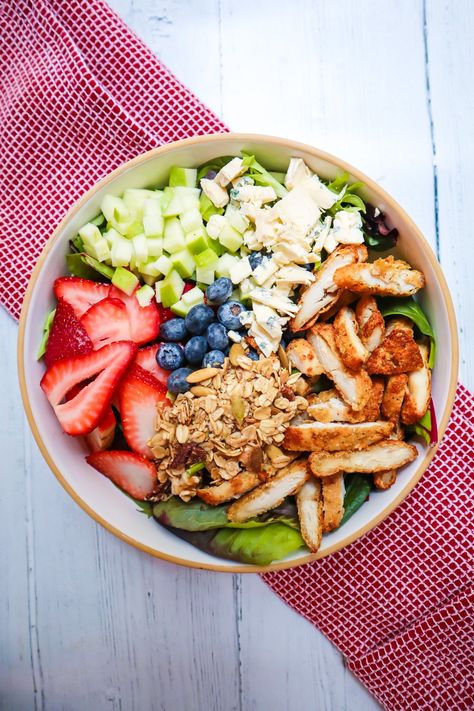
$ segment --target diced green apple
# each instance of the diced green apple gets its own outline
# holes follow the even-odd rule
[[[162,255],[163,251],[163,238],[157,237],[155,238],[147,238],[147,242],[148,254],[151,257],[158,257]]]
[[[180,251],[186,247],[185,235],[178,217],[174,217],[165,221],[164,234],[163,249],[170,254]]]
[[[133,273],[126,269],[122,267],[118,267],[115,271],[112,278],[112,284],[126,294],[131,295],[139,283],[138,279]]]
[[[161,302],[166,308],[171,306],[180,300],[184,287],[184,281],[176,270],[173,269],[161,283],[161,287],[160,291],[161,297]]]
[[[204,294],[202,290],[196,286],[185,293],[183,293],[181,300],[183,303],[191,307],[198,304],[204,302]]]
[[[184,168],[177,166],[173,166],[171,169],[169,179],[169,186],[174,187],[181,186],[195,188],[197,179],[197,169],[189,168]]]
[[[192,307],[187,304],[180,299],[170,307],[170,310],[177,316],[184,318],[189,312]]]
[[[213,214],[217,214],[221,215],[224,211],[224,208],[216,208],[208,197],[202,192],[199,201],[199,209],[203,219],[207,222]]]
[[[189,250],[185,249],[171,254],[170,259],[174,269],[178,272],[181,277],[186,278],[191,277],[195,270],[196,264],[194,257]]]
[[[222,228],[219,238],[219,242],[231,252],[235,253],[240,247],[243,243],[243,238],[241,234],[233,227],[228,223]]]
[[[129,265],[132,255],[132,243],[128,239],[121,238],[114,241],[111,247],[111,256],[112,266],[117,267],[124,267]]]
[[[142,232],[141,234],[137,235],[132,238],[133,258],[136,264],[142,263],[146,263],[148,259],[149,254],[148,245],[148,240]]]
[[[218,277],[225,277],[230,278],[230,268],[239,262],[239,258],[233,255],[227,253],[222,255],[219,259],[215,269],[216,275]]]
[[[205,285],[209,285],[213,283],[215,279],[215,273],[213,268],[207,268],[196,267],[196,282]]]
[[[143,210],[145,201],[149,199],[155,199],[160,195],[154,191],[146,189],[135,189],[133,188],[125,190],[123,197],[123,202],[129,210],[137,215],[143,216]]]
[[[141,307],[148,307],[155,295],[155,290],[149,285],[145,284],[145,285],[139,288],[136,292],[136,297]]]
[[[214,268],[214,265],[218,262],[218,257],[212,249],[208,248],[198,254],[194,255],[195,262],[198,268]]]
[[[198,208],[194,207],[184,212],[180,215],[180,221],[183,229],[186,234],[202,228],[203,224],[203,220]]]
[[[187,234],[186,235],[185,239],[187,247],[193,254],[197,254],[203,251],[208,248],[208,241],[205,230],[203,226]]]

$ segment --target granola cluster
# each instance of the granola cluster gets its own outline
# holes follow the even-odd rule
[[[244,471],[255,472],[263,482],[295,457],[281,449],[287,427],[297,414],[306,411],[308,404],[307,399],[297,393],[300,373],[291,374],[275,355],[255,361],[247,357],[241,344],[235,344],[222,368],[206,368],[192,374],[194,385],[187,393],[178,395],[172,405],[157,412],[156,433],[150,442],[156,461],[159,482],[173,495],[178,495],[186,502],[195,495],[202,484],[202,471],[196,471],[201,461],[209,473],[211,486],[232,479]]]

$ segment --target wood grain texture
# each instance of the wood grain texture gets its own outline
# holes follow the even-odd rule
[[[15,374],[16,324],[4,313],[0,313],[0,355],[4,376],[0,379],[2,476],[0,495],[0,710],[13,711],[32,709],[87,711],[94,709],[188,711],[369,710],[379,706],[345,668],[340,654],[321,634],[274,596],[257,576],[234,576],[182,569],[158,561],[126,546],[96,525],[66,495],[43,462],[24,421]],[[474,11],[468,0],[458,2],[455,9],[440,0],[362,1],[296,0],[291,3],[208,0],[111,0],[111,4],[176,74],[224,118],[231,128],[293,137],[317,145],[352,162],[384,185],[414,218],[438,252],[452,290],[461,330],[461,379],[473,389],[472,335],[468,327],[474,293],[469,283],[474,251],[470,228],[469,198],[473,189],[474,107],[470,62]]]

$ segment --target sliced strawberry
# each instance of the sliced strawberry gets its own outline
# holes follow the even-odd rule
[[[164,307],[160,304],[157,305],[157,306],[159,314],[160,323],[163,323],[175,317],[175,315],[171,310],[171,309]]]
[[[115,341],[131,340],[131,331],[129,318],[127,308],[123,301],[113,298],[105,298],[92,306],[81,318],[81,324],[85,328],[93,343],[95,350]]]
[[[166,387],[160,384],[154,376],[139,366],[133,365],[127,373],[119,388],[119,400],[123,431],[126,441],[133,451],[149,459],[154,458],[148,443],[155,433],[155,424],[157,407],[169,402],[166,397]]]
[[[167,384],[168,378],[171,372],[160,367],[157,362],[156,357],[160,344],[155,344],[138,350],[137,355],[135,359],[135,363],[153,375],[157,379],[159,383],[167,388]]]
[[[47,370],[41,381],[41,386],[54,410],[57,417],[64,431],[72,435],[84,435],[90,433],[99,423],[111,401],[116,387],[124,372],[136,355],[136,345],[130,342],[122,341],[106,346],[89,354],[63,359],[57,362]],[[67,393],[76,385],[94,376],[98,376],[69,401],[62,403]]]
[[[89,464],[114,482],[118,486],[134,498],[142,500],[156,488],[157,484],[156,467],[149,461],[133,452],[110,450],[90,454],[85,458]]]
[[[70,276],[56,279],[53,289],[57,299],[62,299],[72,306],[77,317],[80,318],[92,305],[105,298],[109,295],[110,285],[101,283],[94,282],[90,280]]]
[[[115,287],[111,285],[109,296],[112,298],[122,300],[126,306],[129,317],[131,332],[131,339],[140,345],[153,341],[158,336],[160,321],[157,305],[154,299],[147,307],[141,307],[136,297],[135,292],[129,296]]]
[[[61,299],[57,305],[46,348],[45,357],[46,366],[49,367],[55,362],[63,358],[79,355],[93,351],[93,344],[86,331],[76,316],[73,309],[70,304]]]

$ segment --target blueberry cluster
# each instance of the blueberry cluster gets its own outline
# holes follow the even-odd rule
[[[185,393],[190,387],[186,379],[194,367],[221,367],[230,347],[228,332],[241,330],[240,314],[246,310],[241,302],[229,299],[232,292],[232,281],[222,276],[206,289],[206,304],[199,304],[190,309],[185,318],[173,318],[160,325],[160,337],[163,342],[158,350],[156,358],[159,366],[164,369],[173,371],[168,378],[168,391],[175,393]],[[217,314],[212,306],[217,307]]]

